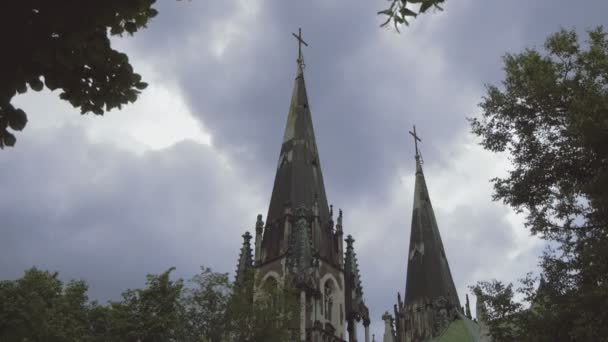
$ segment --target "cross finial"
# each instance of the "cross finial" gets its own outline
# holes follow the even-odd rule
[[[419,158],[418,141],[422,142],[421,141],[421,139],[417,136],[416,131],[415,124],[413,127],[413,133],[412,131],[408,131],[410,132],[408,133],[412,135],[414,139],[415,145],[416,158]]]
[[[298,41],[298,63],[303,63],[302,51],[301,48],[303,43],[306,47],[307,46],[309,45],[302,39],[301,28],[299,28],[297,36],[295,33],[292,33],[292,34]]]

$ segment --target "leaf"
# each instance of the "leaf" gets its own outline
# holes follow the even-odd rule
[[[26,92],[27,91],[27,87],[25,82],[20,82],[16,87],[16,91],[21,94]]]
[[[400,9],[400,13],[403,17],[407,16],[411,16],[416,17],[417,15],[418,14],[409,9],[405,7],[403,7]]]
[[[20,109],[16,109],[16,110],[6,112],[7,116],[8,126],[14,130],[21,131],[26,125],[28,120],[26,115],[24,111]]]
[[[29,84],[31,88],[35,91],[40,91],[42,90],[44,85],[43,84],[41,80],[37,77],[35,77],[28,81]]]
[[[422,2],[422,4],[419,10],[419,13],[425,13],[432,5],[433,7],[434,1],[432,0],[424,0],[424,2]]]
[[[135,102],[137,98],[137,93],[134,91],[129,91],[131,92],[127,92],[126,97],[129,102]]]
[[[148,83],[144,82],[139,82],[135,84],[135,88],[139,89],[140,90],[146,89],[148,85]]]
[[[389,9],[388,9],[381,11],[377,12],[378,15],[382,14],[386,15],[391,16],[393,15],[393,11]]]
[[[104,113],[103,109],[101,107],[97,106],[93,106],[92,108],[92,112],[97,115],[103,115]]]
[[[11,133],[5,130],[4,132],[0,131],[0,147],[7,146],[11,147],[15,145],[16,141],[16,140],[15,136]]]
[[[46,75],[44,78],[44,82],[47,88],[51,90],[54,90],[58,88],[58,86],[56,78],[52,75]]]
[[[135,23],[133,22],[126,22],[124,25],[124,29],[130,34],[132,34],[137,31],[137,27]]]

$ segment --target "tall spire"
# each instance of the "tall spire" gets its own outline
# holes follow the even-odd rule
[[[461,310],[459,300],[452,277],[428,192],[423,172],[417,143],[421,141],[415,132],[410,132],[414,137],[416,144],[416,170],[414,202],[412,217],[405,297],[404,305],[408,307],[414,305],[418,306],[430,304],[440,299],[447,301],[450,305]]]
[[[280,253],[279,242],[283,240],[285,232],[279,227],[284,218],[286,208],[302,208],[318,210],[319,221],[324,225],[329,219],[329,211],[314,132],[311,114],[304,80],[301,44],[308,45],[301,39],[301,30],[298,35],[293,34],[298,38],[299,52],[297,63],[297,71],[277,168],[268,214],[266,220],[267,226],[271,228],[265,230],[262,246],[265,250],[267,258],[277,257]],[[331,243],[331,232],[326,232],[327,236],[319,240]],[[326,252],[319,250],[322,256]]]

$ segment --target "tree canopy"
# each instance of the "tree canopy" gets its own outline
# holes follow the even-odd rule
[[[4,47],[0,69],[0,148],[15,145],[16,139],[13,132],[23,130],[28,121],[26,112],[11,105],[13,97],[28,90],[41,91],[45,86],[51,90],[59,90],[59,97],[79,109],[82,114],[91,113],[98,115],[136,100],[138,95],[147,85],[133,69],[127,55],[112,48],[109,37],[126,34],[131,35],[146,26],[150,19],[157,15],[157,11],[152,7],[156,0],[131,0],[81,1],[60,0],[50,1],[23,0],[2,2],[0,6],[0,30]]]
[[[608,315],[602,304],[608,301],[608,38],[602,26],[587,32],[587,41],[580,42],[576,31],[563,29],[547,38],[543,50],[530,48],[518,54],[507,54],[504,58],[505,78],[501,86],[487,85],[487,93],[480,105],[482,113],[480,118],[470,119],[473,133],[481,137],[484,149],[499,153],[506,152],[510,157],[513,167],[505,178],[494,178],[494,199],[502,201],[526,216],[526,228],[550,243],[540,262],[544,279],[543,306],[537,306],[533,312],[546,314],[532,335],[529,323],[532,316],[526,307],[516,307],[511,314],[504,311],[505,299],[512,300],[512,295],[503,297],[495,308],[503,319],[495,321],[495,328],[510,318],[519,317],[517,322],[512,320],[507,324],[520,327],[521,334],[515,340],[543,341],[542,336],[551,336],[560,331],[560,341],[599,341],[608,336]],[[479,284],[485,290],[488,302],[505,293],[509,286],[501,288],[489,281]],[[529,302],[539,296],[530,294],[531,277],[526,277],[522,288]]]
[[[296,298],[279,288],[272,288],[257,292],[255,302],[231,283],[227,274],[214,272],[210,269],[202,267],[201,272],[187,282],[171,279],[172,268],[158,275],[147,275],[145,289],[127,289],[118,301],[111,301],[104,305],[88,299],[86,282],[81,280],[64,283],[59,279],[58,273],[52,273],[34,268],[27,270],[21,278],[14,280],[0,281],[0,341],[82,341],[86,342],[117,341],[150,342],[163,341],[208,342],[239,341],[272,341],[287,340],[291,336],[293,319],[299,314]],[[253,286],[253,283],[240,286]]]

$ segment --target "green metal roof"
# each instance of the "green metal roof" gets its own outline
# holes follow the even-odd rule
[[[474,322],[470,320],[465,318],[466,319],[457,319],[450,324],[448,328],[436,341],[439,342],[479,342],[479,329],[478,325]]]

